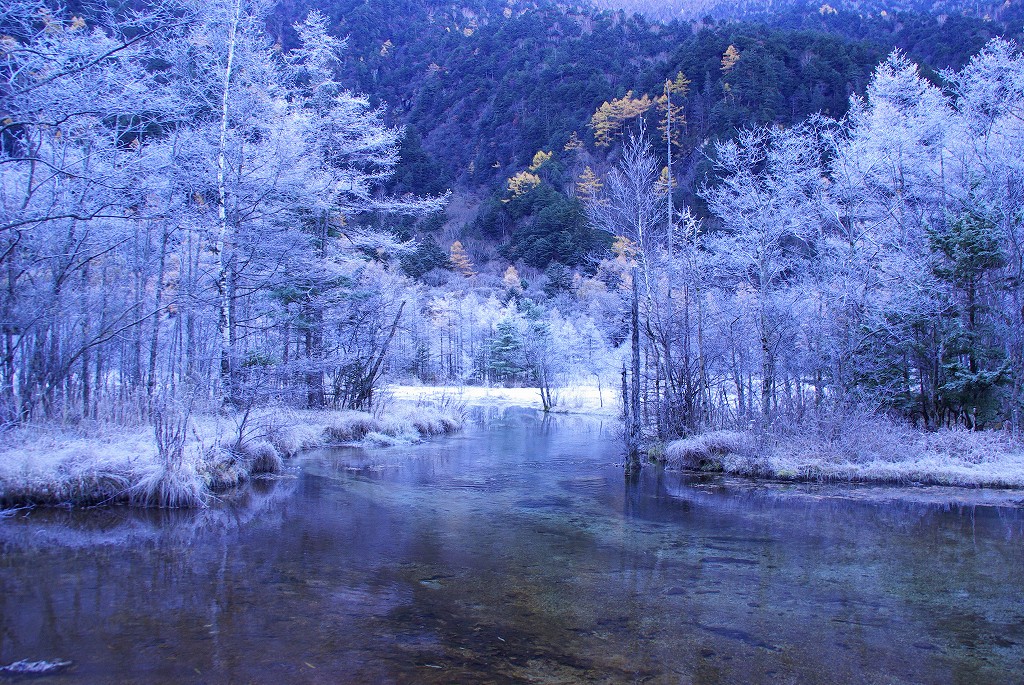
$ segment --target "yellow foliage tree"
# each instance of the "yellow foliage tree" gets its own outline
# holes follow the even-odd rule
[[[521,276],[513,264],[509,266],[504,273],[502,280],[504,285],[509,289],[515,291],[521,290],[522,286]]]
[[[576,186],[577,195],[586,203],[594,203],[599,201],[600,193],[603,187],[603,183],[600,178],[595,174],[591,168],[587,166],[579,177]]]
[[[450,260],[454,269],[466,278],[470,278],[476,275],[473,264],[466,251],[461,241],[456,241],[451,245],[450,252]]]
[[[507,183],[507,188],[514,198],[524,194],[534,189],[541,183],[541,179],[535,174],[528,171],[523,171],[510,178]]]
[[[654,103],[646,93],[638,98],[633,98],[633,91],[629,90],[623,98],[603,103],[592,116],[589,126],[594,132],[595,144],[600,147],[606,147],[610,145],[614,136],[619,132],[625,122],[646,113]]]
[[[532,159],[532,162],[529,168],[529,171],[533,172],[538,170],[544,164],[552,159],[553,155],[553,152],[545,152],[541,150],[536,153]]]
[[[730,44],[723,55],[721,62],[721,69],[724,74],[728,74],[740,59],[740,54],[738,50],[735,46]]]
[[[597,279],[602,280],[610,285],[616,284],[619,289],[625,292],[629,292],[632,282],[630,271],[635,266],[638,253],[635,243],[623,236],[615,236],[611,247],[613,258],[602,260],[598,268]]]
[[[573,152],[582,149],[584,145],[577,132],[574,130],[563,149],[567,152]]]
[[[675,180],[670,177],[670,172],[668,167],[663,167],[658,182],[658,190],[660,193],[664,193],[668,191],[670,186],[675,189],[676,185]]]
[[[681,102],[687,96],[691,82],[682,72],[678,72],[675,78],[666,80],[663,93],[656,101],[658,111],[662,114],[659,125],[663,140],[667,140],[671,131],[672,144],[681,145],[681,133],[686,123],[683,103]]]
[[[614,240],[611,248],[616,260],[626,264],[630,264],[637,259],[638,252],[636,244],[631,240],[624,236],[616,236]]]

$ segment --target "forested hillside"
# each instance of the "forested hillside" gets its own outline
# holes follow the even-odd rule
[[[768,21],[806,16],[816,13],[824,15],[842,11],[866,16],[901,13],[929,14],[935,16],[958,15],[1001,20],[1020,16],[1019,2],[992,0],[833,0],[827,3],[816,0],[599,0],[595,4],[601,7],[639,12],[663,20],[677,19],[694,20],[710,16],[719,19],[754,19]]]
[[[573,131],[580,131],[598,105],[628,91],[651,92],[680,70],[693,81],[687,120],[700,123],[693,140],[729,134],[743,124],[794,121],[818,111],[841,115],[851,92],[860,92],[878,59],[896,46],[932,69],[961,66],[994,35],[1015,35],[1021,27],[1012,20],[994,23],[974,16],[909,14],[889,18],[856,12],[814,13],[794,23],[797,13],[773,15],[771,22],[711,24],[677,22],[666,25],[629,15],[547,3],[369,1],[323,5],[339,35],[349,38],[344,70],[351,86],[388,104],[394,120],[414,127],[456,180],[474,186],[525,167],[536,150],[564,145]],[[730,44],[749,52],[732,77],[743,88],[727,106],[720,60]],[[289,25],[308,8],[300,2],[286,2],[276,7],[271,28],[286,48],[295,39]]]
[[[666,80],[681,73],[690,81],[677,128],[679,171],[678,202],[692,203],[701,217],[705,212],[693,189],[708,173],[709,142],[732,138],[745,126],[771,124],[792,125],[815,113],[841,118],[852,94],[863,93],[874,66],[896,46],[918,61],[934,80],[936,69],[961,66],[994,35],[1017,35],[1021,24],[1008,9],[994,22],[966,7],[951,16],[911,12],[910,3],[898,6],[904,12],[885,16],[861,6],[836,4],[836,11],[811,11],[801,3],[786,3],[760,21],[658,22],[640,16],[551,3],[372,0],[365,2],[337,2],[324,7],[336,32],[349,40],[342,68],[346,84],[387,105],[389,121],[405,126],[409,135],[393,188],[401,192],[435,192],[448,187],[460,193],[456,211],[449,211],[446,243],[461,239],[477,260],[486,262],[513,236],[569,246],[561,262],[570,266],[582,262],[597,239],[569,226],[578,211],[563,199],[584,166],[604,163],[610,149],[595,149],[589,118],[601,104],[629,94],[657,96]],[[559,192],[509,205],[506,181],[529,167],[538,150],[555,154],[545,169],[546,186]],[[269,23],[277,41],[287,47],[295,40],[290,24],[307,9],[301,1],[276,5]],[[527,257],[527,266],[545,268],[551,260],[550,250],[508,245],[505,256]],[[441,225],[433,219],[405,235],[424,236]],[[724,69],[723,56],[732,47],[739,59]],[[584,144],[582,151],[564,149],[578,140]],[[737,4],[729,17],[747,16]]]

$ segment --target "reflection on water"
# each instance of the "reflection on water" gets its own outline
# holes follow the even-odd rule
[[[327,450],[306,454],[290,479],[259,483],[240,500],[200,513],[127,511],[37,512],[0,521],[0,665],[19,660],[71,659],[73,668],[35,682],[419,682],[894,683],[1020,683],[1024,677],[1024,513],[1010,495],[996,495],[993,504],[949,506],[949,490],[920,491],[910,503],[893,489],[770,485],[647,470],[634,486],[623,483],[614,422],[518,413],[481,416],[486,428],[421,446],[372,450]]]

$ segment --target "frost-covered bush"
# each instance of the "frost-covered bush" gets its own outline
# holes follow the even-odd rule
[[[158,464],[144,473],[131,487],[128,494],[131,503],[140,505],[173,508],[193,508],[205,506],[207,492],[204,480],[193,459],[183,459],[178,462]]]

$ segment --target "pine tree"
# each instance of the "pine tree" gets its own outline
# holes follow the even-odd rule
[[[523,356],[523,342],[517,328],[511,321],[505,320],[497,325],[497,336],[491,341],[490,350],[490,365],[489,370],[495,380],[500,383],[507,383],[516,382],[526,369]]]

